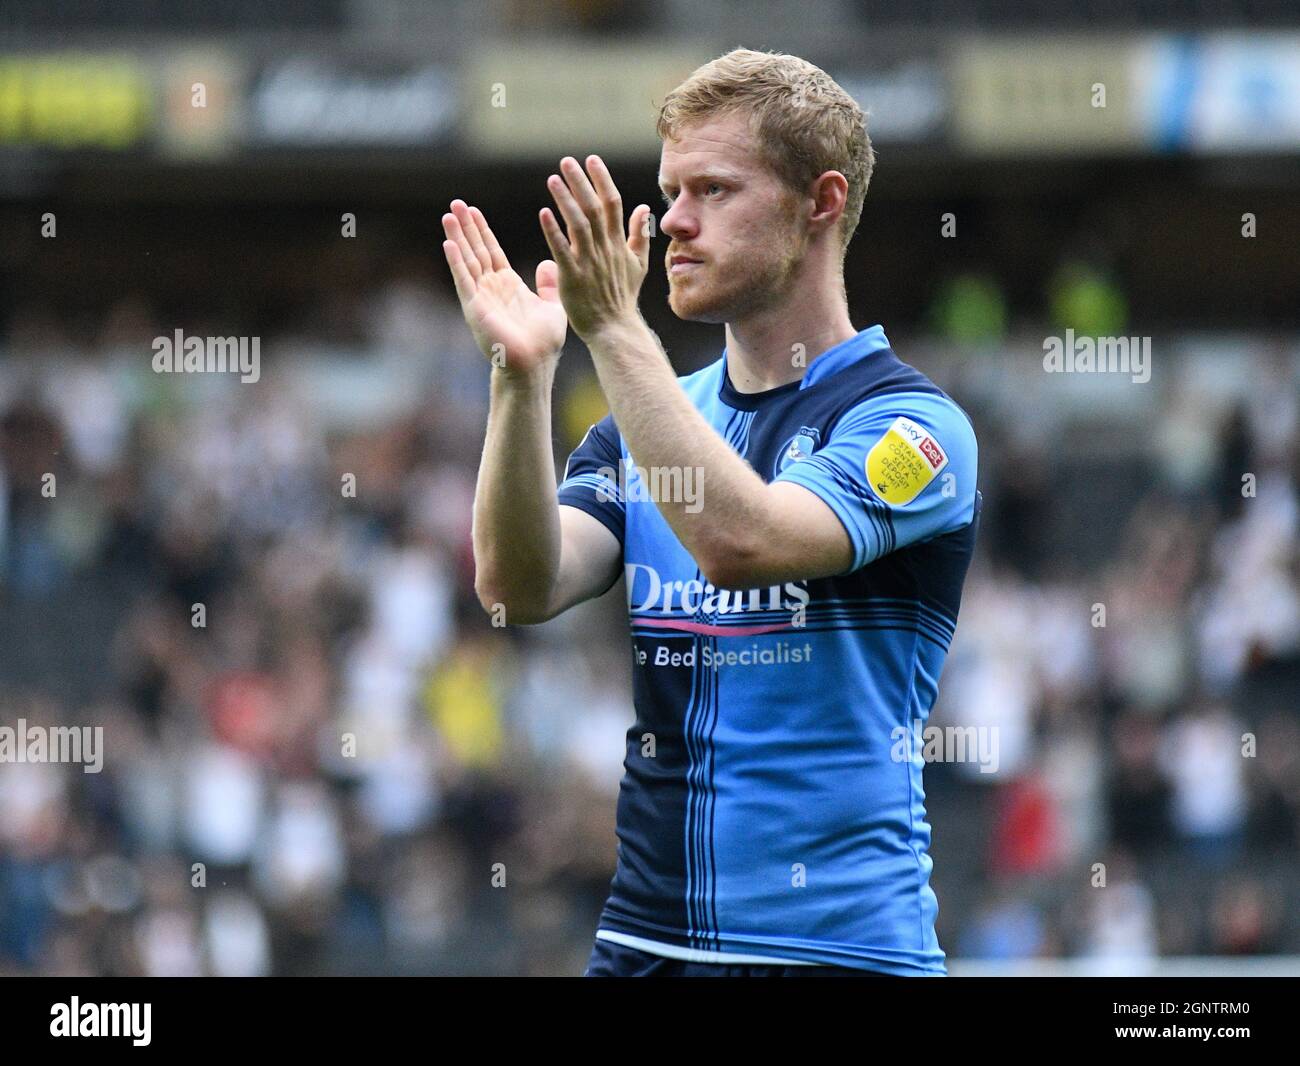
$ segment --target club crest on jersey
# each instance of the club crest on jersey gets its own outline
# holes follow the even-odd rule
[[[883,501],[893,506],[902,506],[914,500],[948,463],[948,456],[931,434],[916,422],[900,415],[868,452],[865,462],[866,478],[874,493]]]
[[[793,463],[809,458],[815,450],[820,440],[820,431],[815,427],[802,427],[785,445],[778,454],[773,474],[774,478]]]

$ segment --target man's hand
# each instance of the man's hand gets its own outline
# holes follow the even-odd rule
[[[447,239],[443,246],[465,318],[479,347],[495,366],[509,373],[529,374],[547,362],[557,359],[567,332],[566,316],[557,285],[556,263],[544,259],[536,268],[536,293],[515,273],[480,210],[456,199],[442,219]]]
[[[542,229],[558,267],[560,300],[575,330],[586,342],[607,327],[638,319],[638,294],[648,270],[649,237],[644,228],[651,209],[642,203],[633,212],[624,235],[622,199],[603,161],[596,155],[587,157],[588,176],[572,156],[561,160],[562,177],[552,174],[547,183],[567,226],[567,238],[549,207],[539,212]]]

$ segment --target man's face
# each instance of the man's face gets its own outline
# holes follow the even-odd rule
[[[665,254],[671,310],[682,319],[714,323],[735,322],[771,306],[787,293],[791,278],[807,248],[807,235],[795,215],[800,200],[759,155],[746,115],[731,114],[687,126],[663,146],[659,175],[661,189],[670,205],[659,226],[671,240]]]

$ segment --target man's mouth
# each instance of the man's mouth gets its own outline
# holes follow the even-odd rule
[[[669,265],[669,271],[670,275],[676,275],[688,272],[696,267],[702,265],[702,261],[687,256],[675,255],[670,258]]]

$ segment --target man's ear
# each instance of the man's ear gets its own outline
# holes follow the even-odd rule
[[[813,210],[809,220],[812,225],[828,229],[833,229],[842,216],[847,204],[848,183],[843,174],[834,170],[828,170],[813,180],[811,189],[813,204]]]

